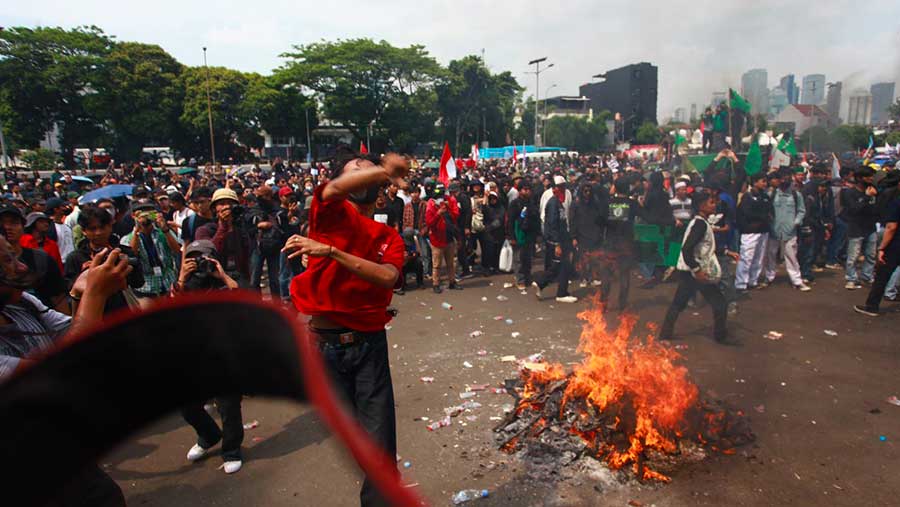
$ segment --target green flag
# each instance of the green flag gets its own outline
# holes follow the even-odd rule
[[[777,146],[778,150],[791,155],[795,157],[798,153],[792,136],[788,134],[785,134]]]
[[[677,146],[686,142],[686,138],[679,133],[676,133],[675,139],[674,141],[674,145]]]
[[[762,155],[759,146],[757,136],[753,135],[745,162],[745,171],[748,176],[754,175],[762,170]]]
[[[751,110],[751,104],[745,99],[740,95],[732,89],[730,89],[730,99],[729,106],[733,109],[737,109],[749,114]]]
[[[714,154],[707,154],[703,155],[687,156],[684,161],[684,170],[703,173],[712,163],[717,155]]]

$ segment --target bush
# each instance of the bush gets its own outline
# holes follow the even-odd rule
[[[60,158],[55,152],[40,147],[39,149],[25,152],[21,157],[21,159],[31,170],[52,170],[57,167]]]

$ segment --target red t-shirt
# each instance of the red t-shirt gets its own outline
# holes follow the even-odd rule
[[[304,314],[322,316],[348,328],[360,331],[380,331],[391,319],[386,310],[392,299],[392,289],[375,286],[342,267],[338,262],[327,257],[309,257],[307,270],[293,279],[290,288],[291,297],[295,307]],[[323,201],[322,194],[325,183],[316,188],[309,216],[309,238],[330,245],[342,251],[376,263],[393,265],[402,274],[405,247],[402,239],[396,230],[362,215],[346,199]]]

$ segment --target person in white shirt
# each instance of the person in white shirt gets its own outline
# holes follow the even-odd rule
[[[54,229],[49,236],[57,242],[61,257],[64,259],[75,250],[73,231],[64,221],[69,208],[68,203],[61,199],[57,198],[52,198],[47,201],[45,213],[50,217],[54,224]]]
[[[675,196],[669,202],[673,212],[673,216],[676,221],[676,226],[680,229],[684,227],[694,217],[694,212],[691,199],[687,193],[687,186],[685,182],[680,181],[675,184]]]
[[[171,206],[174,210],[172,223],[169,225],[175,228],[180,236],[180,233],[184,220],[195,214],[195,212],[187,206],[185,197],[180,192],[173,192],[169,194]]]

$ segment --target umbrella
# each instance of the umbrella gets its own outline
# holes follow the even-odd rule
[[[182,167],[177,169],[177,174],[182,175],[197,173],[197,169],[192,167]]]
[[[127,196],[131,195],[133,191],[133,185],[121,184],[116,184],[99,188],[85,194],[79,198],[79,204],[83,204],[95,202],[100,199],[106,198],[111,199],[118,197]]]
[[[90,178],[83,176],[74,176],[73,175],[72,180],[76,182],[83,183],[93,184],[96,182]]]

